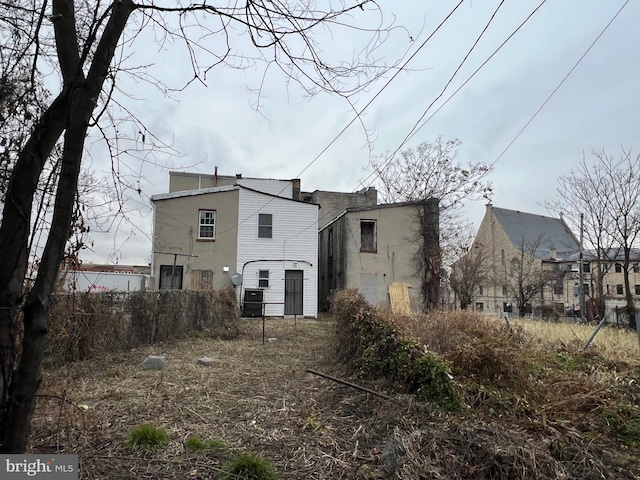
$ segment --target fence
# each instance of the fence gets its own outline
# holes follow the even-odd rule
[[[52,297],[49,313],[49,337],[47,365],[51,366],[96,357],[104,354],[181,338],[195,332],[204,332],[215,337],[230,338],[237,336],[239,327],[239,311],[233,290],[174,291],[116,293],[114,292],[61,294]]]

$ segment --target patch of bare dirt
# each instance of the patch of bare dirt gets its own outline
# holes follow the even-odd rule
[[[341,365],[335,363],[333,340],[334,325],[330,317],[315,320],[270,319],[265,322],[264,345],[262,320],[241,320],[241,336],[231,341],[202,336],[151,348],[139,349],[46,371],[33,425],[31,452],[76,453],[81,457],[81,479],[214,479],[223,463],[239,453],[248,452],[269,458],[283,479],[412,479],[609,478],[632,479],[640,472],[626,461],[629,455],[615,457],[565,425],[563,435],[546,435],[550,427],[537,436],[534,429],[520,427],[508,418],[487,421],[474,418],[472,413],[460,416],[445,416],[412,399],[389,390],[385,383],[350,378]],[[131,453],[127,446],[129,431],[145,422],[164,428],[171,438],[170,445],[153,454]],[[223,441],[230,449],[207,455],[186,453],[183,442],[190,436]],[[393,397],[390,401],[312,374],[306,371],[311,369],[349,380]],[[144,370],[141,362],[149,354],[166,354],[165,371]],[[213,366],[199,366],[196,361],[203,356],[214,358]]]

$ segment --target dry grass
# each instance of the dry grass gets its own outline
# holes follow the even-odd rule
[[[145,347],[47,370],[34,421],[30,451],[80,454],[82,479],[214,479],[223,463],[241,453],[251,453],[270,459],[283,479],[380,479],[384,478],[541,479],[640,478],[637,460],[640,448],[621,445],[617,435],[635,433],[624,429],[637,418],[640,401],[639,363],[604,359],[599,343],[586,354],[579,354],[579,342],[563,339],[555,344],[546,331],[538,342],[526,325],[515,325],[515,334],[509,334],[501,323],[478,323],[478,317],[440,315],[430,318],[394,319],[416,339],[425,333],[433,346],[450,352],[450,361],[458,368],[455,381],[464,392],[468,411],[456,415],[442,413],[393,390],[392,382],[351,377],[335,358],[333,319],[266,321],[266,344],[262,344],[262,321],[242,320],[240,338],[228,341],[202,336],[152,348]],[[145,422],[164,428],[170,436],[170,444],[154,454],[131,453],[127,446],[129,431]],[[395,400],[389,401],[307,373],[307,367],[334,375],[389,395]],[[184,442],[193,437],[228,447],[198,454],[186,452]],[[141,362],[149,354],[166,354],[168,367],[162,372],[142,369]],[[212,367],[196,365],[202,355],[215,359]],[[477,358],[483,368],[465,358]],[[519,385],[525,371],[527,380]]]
[[[557,323],[515,318],[510,320],[511,324],[520,327],[546,349],[553,349],[559,346],[571,344],[577,346],[582,349],[595,330],[597,325],[588,325],[569,322]],[[640,344],[636,332],[611,326],[605,326],[597,334],[588,348],[595,351],[604,359],[613,363],[623,362],[638,365],[640,364]]]

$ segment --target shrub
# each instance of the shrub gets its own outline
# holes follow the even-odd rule
[[[388,320],[378,311],[369,305],[361,294],[355,290],[343,290],[334,294],[334,312],[337,322],[337,346],[338,356],[349,366],[363,376],[382,376],[397,384],[404,390],[417,394],[418,398],[435,404],[447,410],[460,410],[462,403],[462,397],[453,384],[448,373],[448,366],[437,354],[428,351],[420,344],[404,337],[400,329],[393,320]]]
[[[219,453],[224,454],[228,452],[229,448],[226,443],[220,440],[204,440],[199,437],[189,437],[185,442],[185,449],[187,453],[202,454],[214,454]]]
[[[279,480],[277,472],[269,460],[259,456],[248,453],[245,453],[224,464],[221,470],[220,479],[225,480]]]
[[[152,453],[169,444],[169,438],[165,430],[154,426],[150,424],[141,424],[130,432],[128,444],[131,451],[141,451],[149,453]]]

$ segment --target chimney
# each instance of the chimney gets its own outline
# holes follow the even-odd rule
[[[552,246],[550,249],[550,260],[552,261],[556,261],[557,259],[557,252],[556,248]]]
[[[214,169],[214,187],[217,187],[218,185],[218,166],[215,166]]]

